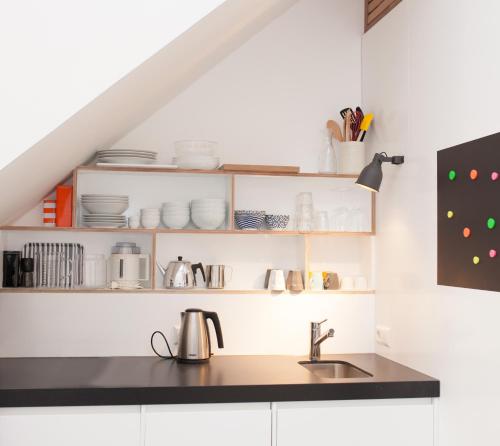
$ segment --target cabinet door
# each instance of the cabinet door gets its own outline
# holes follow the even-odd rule
[[[365,446],[433,446],[433,407],[430,399],[403,399],[399,400],[373,400],[277,403],[277,446],[305,446],[303,444]]]
[[[0,409],[0,445],[11,446],[91,446],[108,446],[112,445],[129,446],[140,446],[140,406],[122,406],[102,407],[74,407],[10,408]]]
[[[146,406],[146,446],[168,446],[178,444],[185,446],[269,446],[271,439],[271,414],[270,403],[234,403],[228,404],[157,405]]]

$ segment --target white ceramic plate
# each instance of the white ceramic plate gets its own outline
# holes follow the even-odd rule
[[[152,158],[145,158],[125,156],[121,157],[115,156],[110,156],[108,157],[99,157],[98,160],[99,163],[103,163],[126,164],[151,164],[156,160]]]

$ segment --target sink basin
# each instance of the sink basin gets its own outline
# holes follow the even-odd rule
[[[368,378],[373,376],[370,373],[366,372],[350,363],[342,361],[301,361],[298,363],[315,375],[321,378],[332,378],[336,379],[343,378]]]

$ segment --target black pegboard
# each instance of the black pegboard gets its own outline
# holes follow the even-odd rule
[[[444,285],[485,290],[500,291],[500,178],[493,180],[491,175],[495,172],[500,175],[500,133],[438,151],[437,156],[437,172],[438,202],[437,210],[438,236],[438,266],[437,279],[439,285]],[[496,219],[496,227],[488,230],[487,221],[490,217]],[[470,228],[471,234],[469,238],[464,238],[463,231],[466,227]],[[449,170],[453,170],[457,173],[455,180],[449,180]],[[477,178],[472,180],[470,174],[473,169],[477,170]],[[490,250],[496,250],[496,257],[490,257]],[[448,211],[453,211],[453,218],[448,218]],[[473,260],[477,256],[480,262],[475,265]]]

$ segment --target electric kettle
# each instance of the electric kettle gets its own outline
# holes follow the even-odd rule
[[[223,340],[220,322],[216,312],[209,312],[198,309],[186,309],[181,315],[181,325],[179,335],[179,344],[177,358],[179,362],[195,363],[208,361],[212,355],[211,348],[210,336],[208,328],[207,319],[211,320],[214,326],[216,332],[218,348],[223,348]]]

